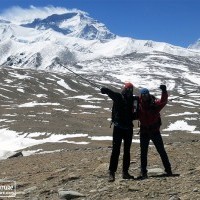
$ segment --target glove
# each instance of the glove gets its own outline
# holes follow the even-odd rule
[[[166,92],[166,85],[160,85],[160,90],[161,88],[162,92]]]
[[[102,95],[103,94],[107,94],[108,90],[108,88],[102,87],[101,90]]]

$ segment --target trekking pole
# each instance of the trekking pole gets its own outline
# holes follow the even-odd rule
[[[188,95],[189,94],[199,91],[199,89],[195,90],[194,90],[183,95],[181,95],[175,98],[169,100],[169,101],[173,101],[174,100]]]
[[[73,73],[74,74],[87,82],[92,86],[96,88],[101,89],[101,87],[94,83],[83,77],[79,74],[76,73],[70,69],[65,66],[61,64],[63,68],[64,68]]]

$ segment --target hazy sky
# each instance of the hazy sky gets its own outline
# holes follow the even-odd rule
[[[41,7],[51,6],[58,7],[63,7],[69,9],[76,8],[89,13],[89,16],[105,24],[110,31],[120,36],[125,36],[137,39],[151,40],[161,42],[166,42],[175,45],[185,47],[197,41],[200,37],[200,28],[199,24],[200,16],[200,0],[0,0],[0,15],[2,15],[6,12],[7,14],[12,11],[11,7],[16,6],[23,8],[29,8],[30,6]]]

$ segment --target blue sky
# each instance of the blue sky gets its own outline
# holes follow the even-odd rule
[[[88,12],[91,17],[105,24],[110,31],[118,35],[130,37],[137,39],[151,40],[161,42],[166,42],[175,45],[185,47],[197,41],[200,37],[200,28],[199,24],[200,14],[200,0],[0,0],[0,13],[13,6],[19,6],[23,8],[27,8],[31,5],[38,7],[50,6],[48,5],[63,7],[70,9],[75,8]]]

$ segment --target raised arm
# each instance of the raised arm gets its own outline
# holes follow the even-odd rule
[[[155,102],[157,107],[159,111],[162,110],[163,107],[167,104],[168,98],[168,93],[166,89],[166,86],[164,85],[160,85],[160,89],[162,90],[161,99],[156,100],[156,102]]]
[[[113,91],[105,87],[103,87],[102,89],[101,87],[101,92],[102,94],[106,94],[115,102],[116,100],[116,102],[122,99],[122,95],[120,93],[116,92]]]

